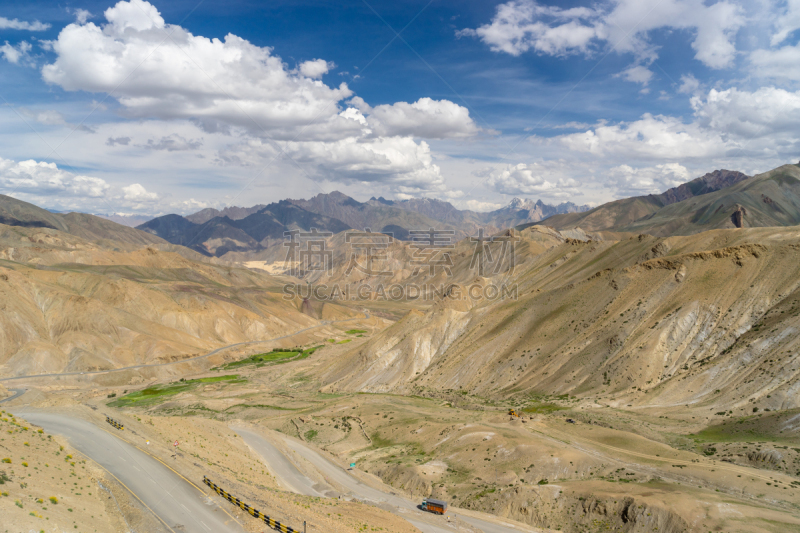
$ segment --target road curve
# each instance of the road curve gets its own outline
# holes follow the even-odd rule
[[[4,399],[0,400],[0,404],[5,402],[10,401],[20,396],[25,393],[28,389],[22,388],[11,388],[7,390],[9,390],[15,392],[13,393],[16,393],[11,396]]]
[[[324,321],[312,326],[282,336],[269,339],[242,342],[224,346],[203,355],[185,359],[163,363],[157,363],[137,365],[113,369],[97,371],[77,372],[38,374],[0,378],[0,382],[24,379],[36,378],[87,375],[98,375],[143,368],[158,367],[187,363],[203,359],[227,349],[239,346],[269,342],[285,339],[313,329],[328,325],[360,319],[360,317],[331,321]],[[365,312],[365,319],[370,319],[370,314]]]
[[[65,436],[72,446],[107,470],[155,514],[170,531],[184,533],[217,533],[221,532],[244,533],[244,529],[212,499],[208,498],[200,489],[153,457],[141,451],[136,447],[87,421],[63,415],[37,411],[14,410],[15,414],[51,433]]]
[[[344,487],[359,499],[388,504],[402,510],[394,513],[410,522],[424,533],[453,533],[444,522],[442,527],[411,517],[416,510],[418,503],[393,493],[387,493],[369,486],[352,476],[347,471],[314,450],[292,439],[284,438],[286,445],[312,464],[326,478]],[[234,431],[241,435],[245,441],[260,455],[272,470],[286,476],[290,476],[286,483],[291,486],[300,488],[294,492],[310,495],[319,495],[315,489],[315,494],[304,491],[303,487],[313,487],[313,482],[307,478],[274,446],[258,434],[233,426]],[[454,515],[485,533],[515,533],[535,531],[521,524],[517,527],[490,522],[450,510],[448,514]],[[432,517],[436,520],[444,518]]]

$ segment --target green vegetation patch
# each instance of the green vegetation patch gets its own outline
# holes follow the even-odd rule
[[[316,346],[305,350],[296,348],[292,349],[278,348],[266,353],[255,354],[241,360],[228,363],[222,365],[214,368],[211,370],[228,370],[248,366],[253,366],[257,368],[269,365],[282,364],[307,358],[323,346]]]
[[[352,329],[345,332],[346,334],[353,335],[363,334],[367,333],[367,330],[353,329]]]
[[[686,435],[697,443],[765,441],[796,441],[800,432],[796,429],[784,429],[793,426],[788,423],[789,419],[800,414],[800,409],[791,409],[778,411],[765,412],[742,417],[732,417],[722,422],[711,425],[695,434]]]
[[[557,411],[564,410],[568,410],[569,407],[560,406],[556,404],[552,403],[539,403],[530,405],[523,408],[522,412],[528,413],[543,414],[549,414]]]
[[[141,407],[154,405],[162,402],[167,398],[192,389],[199,384],[213,383],[217,382],[238,383],[243,383],[247,381],[237,375],[226,375],[186,380],[182,380],[166,384],[162,384],[154,385],[145,389],[127,394],[107,404],[112,407],[128,407],[137,406]]]

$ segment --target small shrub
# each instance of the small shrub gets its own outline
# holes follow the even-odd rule
[[[22,462],[22,464],[21,462],[22,466],[27,467],[29,466],[27,462]]]
[[[3,458],[2,461],[2,463],[10,464],[11,463],[11,459],[9,458]]]
[[[54,496],[50,496],[50,498],[48,498],[53,505],[57,504],[59,499]]]
[[[545,485],[549,483],[547,479],[546,478],[541,480],[536,484],[541,485]]]
[[[112,398],[116,397],[116,393],[111,393],[107,395],[108,398]]]

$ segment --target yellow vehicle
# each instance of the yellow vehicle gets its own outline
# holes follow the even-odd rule
[[[509,410],[508,414],[513,417],[519,417],[521,416],[519,412],[514,409],[509,409]]]

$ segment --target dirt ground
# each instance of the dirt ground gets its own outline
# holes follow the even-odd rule
[[[317,370],[352,346],[368,341],[374,330],[356,328],[340,332],[319,350],[302,359],[238,366],[137,385],[97,384],[90,390],[68,381],[31,391],[16,401],[62,410],[101,422],[106,413],[125,423],[125,437],[137,442],[151,440],[150,452],[174,464],[186,477],[201,480],[204,475],[259,509],[295,525],[307,520],[311,531],[351,532],[376,527],[399,532],[416,531],[410,524],[379,508],[359,503],[299,496],[285,491],[230,428],[238,424],[277,430],[333,454],[342,463],[356,462],[358,470],[415,499],[433,497],[447,500],[453,508],[489,513],[546,530],[574,531],[675,532],[694,531],[775,533],[800,530],[800,482],[797,476],[798,447],[796,430],[781,431],[796,416],[790,412],[731,417],[716,425],[700,407],[687,409],[638,407],[578,399],[567,395],[532,397],[523,404],[485,398],[460,391],[437,390],[423,396],[322,392]],[[239,511],[236,518],[257,532],[258,522]],[[508,415],[510,407],[520,411],[521,417]],[[175,458],[170,444],[181,442]],[[148,386],[154,396],[141,395]]]
[[[0,531],[11,533],[32,531],[73,530],[79,532],[123,532],[130,531],[114,493],[115,488],[102,469],[73,450],[59,438],[32,427],[24,419],[0,410],[0,517]],[[130,505],[124,500],[121,505]]]

